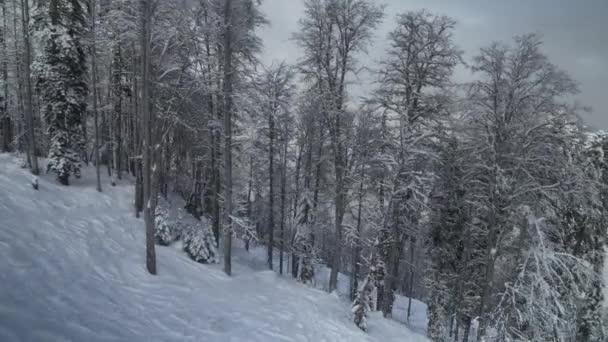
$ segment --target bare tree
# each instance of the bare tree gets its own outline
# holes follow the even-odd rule
[[[388,142],[396,153],[393,157],[393,181],[400,184],[392,187],[397,193],[389,194],[391,201],[401,201],[397,203],[390,203],[386,214],[394,217],[384,220],[391,229],[385,232],[387,239],[384,253],[388,273],[385,278],[384,297],[381,301],[384,315],[390,317],[397,282],[399,258],[403,249],[402,242],[409,240],[409,266],[408,286],[409,291],[408,316],[409,319],[414,278],[415,250],[419,233],[418,226],[420,211],[425,206],[426,194],[430,180],[425,177],[424,167],[429,143],[428,136],[445,112],[446,100],[443,95],[448,87],[453,69],[460,60],[461,53],[454,44],[452,34],[456,22],[451,18],[432,14],[424,10],[415,12],[407,12],[397,16],[397,28],[389,34],[390,47],[387,58],[382,62],[379,74],[379,87],[375,95],[375,100],[385,111],[384,115],[394,118],[398,123],[397,141]]]
[[[474,194],[473,205],[485,229],[482,236],[484,274],[481,283],[482,292],[479,307],[480,322],[478,340],[484,337],[493,303],[492,299],[498,285],[496,277],[497,262],[509,248],[509,237],[512,227],[521,225],[517,216],[513,215],[521,207],[537,208],[560,183],[551,177],[546,177],[561,167],[561,153],[565,129],[564,124],[572,121],[571,114],[573,110],[559,99],[577,92],[576,83],[565,73],[553,65],[541,51],[541,42],[537,35],[516,36],[513,47],[495,43],[486,48],[475,58],[473,68],[482,78],[473,84],[469,95],[470,105],[467,118],[469,125],[466,144],[471,160],[467,161],[471,168],[470,173],[475,176],[475,182],[469,188]],[[506,271],[501,264],[501,273]]]
[[[320,100],[324,103],[323,113],[330,135],[333,157],[335,182],[334,197],[334,221],[336,245],[331,258],[331,269],[328,290],[332,291],[336,289],[341,256],[342,234],[342,225],[346,207],[348,160],[348,152],[346,146],[347,127],[352,119],[345,109],[347,75],[354,71],[356,53],[363,51],[371,38],[373,31],[383,18],[383,8],[368,0],[305,0],[306,14],[299,22],[301,30],[295,36],[296,41],[304,50],[304,56],[300,64],[306,80],[315,85],[325,97]]]
[[[268,180],[269,188],[268,207],[269,211],[268,218],[268,265],[271,270],[273,266],[274,233],[275,221],[274,215],[275,207],[274,203],[275,191],[275,172],[276,144],[282,142],[286,148],[286,127],[288,119],[289,110],[288,106],[293,98],[295,89],[293,82],[294,74],[284,61],[279,64],[271,66],[262,76],[259,85],[262,98],[262,109],[267,118],[268,140]],[[281,168],[281,227],[284,227],[284,201],[283,168]],[[284,159],[283,155],[280,159]]]

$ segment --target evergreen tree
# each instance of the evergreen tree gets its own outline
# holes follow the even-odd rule
[[[561,213],[560,222],[563,226],[564,236],[563,241],[568,252],[584,260],[590,265],[593,275],[583,290],[584,294],[582,301],[579,305],[577,316],[577,341],[598,341],[606,338],[606,333],[602,320],[604,296],[602,291],[604,284],[602,275],[604,264],[608,218],[608,194],[607,190],[608,170],[606,155],[608,151],[608,136],[604,133],[590,134],[585,132],[575,139],[570,148],[571,154],[570,163],[566,164],[571,172],[562,177],[569,180],[570,189],[564,189],[565,205],[557,210]]]
[[[445,336],[448,329],[448,319],[455,316],[458,309],[458,295],[462,286],[459,275],[464,272],[463,266],[466,262],[464,246],[465,242],[466,216],[464,177],[461,154],[456,138],[449,138],[436,165],[436,172],[437,180],[432,194],[430,228],[428,240],[428,250],[431,260],[431,266],[428,281],[429,292],[428,315],[428,335],[435,340]]]
[[[84,123],[88,90],[86,80],[87,70],[85,52],[82,41],[87,33],[87,24],[82,3],[78,0],[50,0],[39,2],[35,19],[35,26],[38,42],[41,47],[41,52],[38,56],[35,64],[36,80],[36,87],[41,96],[41,109],[48,128],[50,143],[47,171],[53,171],[61,184],[68,185],[70,175],[80,177],[81,157],[85,150]]]

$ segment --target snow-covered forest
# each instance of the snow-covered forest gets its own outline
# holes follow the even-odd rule
[[[455,41],[456,19],[422,8],[395,14],[375,0],[296,0],[305,6],[291,39],[300,48],[297,62],[263,63],[260,30],[270,24],[259,0],[2,0],[0,31],[1,78],[0,101],[0,277],[0,341],[108,340],[309,341],[608,341],[604,270],[608,227],[608,133],[590,129],[580,117],[586,108],[576,100],[580,84],[549,59],[540,34],[522,34],[509,41],[489,42],[481,50],[464,52]],[[361,62],[377,38],[387,41],[380,61]],[[389,16],[396,19],[389,35],[378,38],[375,31]],[[455,81],[456,69],[466,70],[470,81]]]

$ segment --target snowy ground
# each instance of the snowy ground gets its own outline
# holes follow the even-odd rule
[[[402,324],[373,315],[369,321],[370,331],[366,335],[351,323],[348,304],[337,297],[320,290],[306,287],[258,267],[254,259],[248,259],[242,250],[237,252],[233,278],[225,276],[218,265],[207,266],[193,262],[177,247],[157,247],[159,276],[150,276],[144,268],[144,234],[142,221],[134,218],[131,210],[132,186],[127,181],[112,188],[104,177],[104,193],[95,192],[93,169],[85,169],[81,180],[74,180],[70,188],[57,185],[50,176],[41,176],[39,192],[32,189],[28,172],[19,168],[14,157],[0,153],[0,286],[0,341],[341,341],[428,341],[422,334],[412,332]]]
[[[428,321],[426,315],[427,307],[425,303],[414,299],[412,303],[411,316],[408,323],[407,318],[407,312],[408,298],[401,295],[397,294],[393,309],[393,319],[399,322],[406,324],[409,329],[422,335],[426,335],[426,329]],[[237,248],[233,253],[233,257],[241,264],[245,264],[254,269],[263,270],[267,270],[267,247],[262,245],[258,246],[252,246],[249,251],[245,251],[242,247],[238,240],[234,242]],[[319,264],[315,264],[315,275],[312,286],[320,290],[326,291],[328,286],[330,270],[327,266]],[[340,272],[338,278],[337,295],[344,301],[349,301],[350,283],[350,278]],[[279,252],[276,248],[273,260],[274,270],[278,273],[279,267]],[[290,265],[289,254],[285,254],[284,269],[285,274],[290,274]]]

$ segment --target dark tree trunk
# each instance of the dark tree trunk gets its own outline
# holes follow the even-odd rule
[[[122,86],[122,67],[121,48],[119,44],[116,44],[112,63],[112,73],[113,79],[112,84],[113,102],[113,161],[116,178],[120,180],[122,176],[121,171],[123,167],[121,162],[122,146]]]
[[[272,109],[268,114],[269,136],[269,153],[268,157],[269,163],[269,174],[268,172],[269,180],[269,201],[268,205],[269,207],[268,238],[267,261],[269,269],[273,270],[273,258],[274,236],[274,121]]]
[[[231,259],[232,237],[231,217],[232,213],[232,108],[233,80],[234,76],[233,63],[232,37],[233,33],[232,27],[233,23],[232,16],[232,0],[225,0],[224,13],[224,21],[225,29],[223,50],[224,54],[223,59],[223,79],[223,86],[224,106],[223,110],[224,118],[224,174],[225,178],[224,197],[224,233],[224,270],[227,275],[231,275]]]
[[[140,214],[143,210],[143,202],[144,198],[143,193],[143,167],[141,159],[136,159],[136,174],[135,197],[135,214],[139,219]]]
[[[407,317],[407,321],[409,321],[411,314],[411,307],[413,295],[414,272],[415,270],[414,265],[415,251],[416,243],[416,239],[413,235],[410,238],[410,247],[409,264],[410,262],[409,268],[408,291],[408,300]]]
[[[24,42],[25,47],[24,48],[25,54],[24,67],[26,91],[25,108],[25,114],[27,125],[28,148],[30,156],[31,165],[30,165],[32,174],[37,175],[39,174],[39,170],[37,157],[35,133],[35,123],[33,111],[33,100],[30,65],[31,65],[31,47],[29,29],[29,1],[25,0],[22,0],[22,22]]]
[[[280,274],[283,274],[284,243],[285,239],[285,217],[286,193],[287,155],[287,148],[288,144],[286,140],[284,143],[282,172],[281,173],[281,201],[280,208],[281,212],[280,233],[280,261],[279,270]]]
[[[465,324],[463,337],[462,342],[468,342],[470,334],[471,324],[471,318],[469,317],[468,316],[465,320],[464,324]],[[456,335],[456,338],[458,338],[458,335]]]
[[[150,274],[156,274],[156,264],[155,245],[154,209],[153,205],[156,194],[153,188],[152,176],[152,165],[154,157],[153,152],[153,114],[151,110],[150,81],[150,47],[151,25],[151,7],[150,0],[142,0],[143,8],[142,29],[143,71],[142,75],[143,89],[142,99],[143,113],[144,136],[143,149],[144,147],[143,170],[144,216],[146,231],[146,265]]]
[[[100,175],[100,155],[99,151],[100,145],[98,114],[97,95],[97,74],[96,51],[96,1],[92,0],[90,8],[91,14],[91,37],[92,35],[91,53],[92,89],[93,99],[92,97],[94,117],[94,149],[95,157],[96,179],[96,187],[98,192],[102,191]]]
[[[358,278],[360,265],[361,243],[361,222],[362,208],[364,176],[364,170],[362,166],[360,176],[361,177],[358,198],[357,220],[356,229],[357,234],[355,244],[353,248],[352,262],[353,262],[352,268],[351,295],[351,300],[354,300],[357,294],[358,288]]]
[[[17,85],[17,108],[20,116],[20,120],[17,120],[17,132],[18,136],[17,143],[17,151],[23,151],[23,138],[24,129],[23,124],[25,121],[25,114],[23,96],[22,63],[19,62],[20,56],[20,50],[17,38],[14,39],[14,47],[17,60],[15,69]],[[13,17],[13,37],[18,37],[17,24],[17,0],[12,1]],[[26,149],[27,164],[31,166],[31,162],[29,149]]]
[[[249,161],[250,166],[249,173],[248,185],[247,204],[247,216],[249,220],[249,223],[253,222],[252,217],[252,202],[251,198],[253,182],[253,157],[250,157],[250,163]],[[250,238],[247,234],[245,237],[245,247],[246,251],[249,251]]]
[[[13,151],[11,147],[13,139],[13,125],[10,114],[8,112],[8,101],[9,97],[8,80],[8,67],[7,60],[6,31],[7,33],[6,5],[4,1],[1,2],[3,21],[0,36],[2,52],[5,57],[2,60],[2,75],[4,87],[3,86],[2,107],[2,113],[0,113],[0,126],[2,129],[2,135],[3,139],[2,144],[2,150],[5,152]]]

